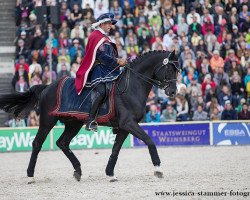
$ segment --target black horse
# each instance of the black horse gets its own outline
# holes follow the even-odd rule
[[[123,143],[127,137],[129,133],[143,141],[148,147],[152,162],[156,168],[154,172],[155,176],[162,177],[163,173],[160,169],[160,159],[155,145],[151,138],[148,136],[138,124],[143,117],[145,112],[146,100],[153,85],[163,88],[168,96],[172,96],[176,94],[176,80],[179,69],[178,60],[174,52],[160,51],[153,51],[142,55],[132,62],[126,65],[124,71],[118,79],[115,90],[115,109],[116,115],[109,123],[101,124],[105,126],[116,127],[116,139],[106,169],[106,175],[115,181],[114,170],[118,156]],[[42,85],[34,86],[28,91],[24,93],[18,93],[6,95],[0,98],[0,109],[13,114],[18,117],[27,115],[34,107],[38,106],[40,111],[40,125],[36,136],[32,144],[32,152],[27,172],[28,177],[32,177],[33,181],[35,167],[38,155],[45,140],[50,131],[55,125],[58,120],[62,120],[65,125],[65,130],[55,144],[60,148],[70,161],[74,168],[74,176],[79,182],[82,174],[81,169],[81,164],[69,147],[70,142],[77,134],[82,127],[84,122],[71,118],[68,119],[55,117],[48,114],[55,106],[56,102],[56,93],[60,79],[48,86]]]

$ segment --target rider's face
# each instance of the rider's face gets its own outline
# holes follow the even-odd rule
[[[111,20],[110,22],[106,22],[100,25],[100,27],[106,32],[104,33],[109,33],[112,26]]]

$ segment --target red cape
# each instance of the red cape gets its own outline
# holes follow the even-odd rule
[[[109,38],[107,37],[98,30],[95,30],[90,34],[86,48],[85,54],[80,66],[76,74],[75,85],[78,95],[80,95],[86,83],[88,76],[89,73],[92,68],[94,63],[96,59],[96,54],[97,50],[105,41],[109,41],[110,42]]]

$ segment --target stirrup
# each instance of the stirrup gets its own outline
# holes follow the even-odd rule
[[[89,131],[93,130],[93,131],[97,132],[97,128],[98,124],[95,120],[96,119],[93,120],[88,122],[85,127],[86,130]]]

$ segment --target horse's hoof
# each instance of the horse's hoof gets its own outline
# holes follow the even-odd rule
[[[109,182],[114,182],[118,181],[117,177],[115,176],[107,176]]]
[[[163,172],[160,166],[155,166],[154,176],[156,176],[158,178],[163,178]]]
[[[81,173],[81,169],[79,166],[74,172],[73,176],[74,176],[77,181],[80,181],[81,179],[82,171]]]
[[[79,181],[81,180],[81,174],[78,172],[76,171],[75,170],[73,175],[76,180]]]
[[[26,183],[31,184],[35,183],[35,178],[33,177],[28,177],[28,182]]]

